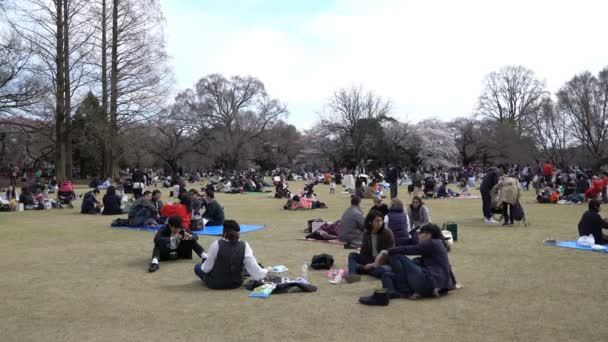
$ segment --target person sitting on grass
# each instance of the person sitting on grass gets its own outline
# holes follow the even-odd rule
[[[389,211],[389,207],[385,204],[382,202],[382,198],[378,197],[374,197],[373,202],[375,203],[374,204],[370,209],[370,214],[372,210],[380,211],[379,212],[384,216],[386,216],[387,215]]]
[[[151,226],[156,224],[155,215],[155,209],[154,205],[151,200],[152,196],[150,191],[145,191],[132,205],[128,213],[129,223],[131,226],[140,227]]]
[[[444,239],[439,227],[434,224],[427,224],[420,228],[418,245],[403,246],[381,251],[378,256],[377,261],[390,256],[391,271],[382,274],[382,287],[388,290],[388,298],[403,298],[416,299],[422,297],[436,297],[445,292],[450,291],[458,287],[456,280],[451,268],[448,255],[450,248]],[[359,298],[360,303],[368,305],[387,305],[379,302],[375,296]],[[414,261],[405,255],[417,255],[421,256],[419,261]]]
[[[600,201],[596,199],[589,200],[588,211],[585,212],[581,218],[578,225],[579,236],[584,236],[593,235],[596,244],[608,244],[608,236],[603,233],[602,229],[608,229],[608,222],[599,215],[600,209],[601,211],[600,204],[601,205]]]
[[[385,225],[392,231],[395,241],[395,246],[400,246],[410,244],[411,239],[410,232],[410,223],[408,215],[404,213],[404,206],[402,201],[397,198],[391,199],[391,205],[390,209],[388,213],[385,217]]]
[[[349,254],[348,259],[348,273],[345,278],[350,283],[361,280],[360,274],[368,274],[380,278],[387,268],[380,263],[376,264],[375,261],[380,251],[390,249],[395,246],[395,242],[393,234],[391,230],[385,228],[384,221],[384,215],[378,211],[373,210],[365,217],[365,231],[363,235],[362,246],[359,253],[354,252]]]
[[[158,230],[154,238],[154,246],[152,260],[149,268],[149,272],[156,272],[159,268],[159,261],[163,260],[192,259],[192,250],[199,257],[204,260],[207,256],[204,251],[203,247],[198,242],[198,235],[192,233],[183,227],[181,218],[178,216],[172,216],[168,218],[168,223]]]
[[[32,207],[36,204],[34,200],[34,197],[30,191],[27,187],[22,187],[21,190],[21,195],[20,193],[18,202],[23,204],[25,208],[26,207]]]
[[[220,205],[214,198],[214,191],[211,189],[206,189],[204,197],[205,205],[205,211],[202,218],[208,221],[204,226],[222,226],[224,222],[224,209]]]
[[[152,192],[152,203],[154,204],[155,210],[155,217],[154,217],[158,223],[164,223],[165,219],[165,218],[162,217],[160,213],[162,208],[164,204],[161,200],[161,196],[162,194],[160,190],[157,189]]]
[[[235,220],[226,220],[223,224],[223,230],[222,239],[214,241],[209,248],[207,259],[194,267],[194,272],[203,282],[209,289],[232,289],[239,288],[244,282],[243,270],[247,270],[252,280],[261,281],[266,278],[268,271],[259,266],[251,248],[247,242],[239,239],[240,226]]]
[[[191,201],[191,197],[189,193],[185,193],[180,196],[180,204],[166,204],[162,206],[160,213],[162,217],[166,217],[177,216],[181,217],[183,226],[188,229],[190,229],[191,216],[192,212]]]
[[[103,206],[101,202],[97,198],[100,192],[97,188],[92,190],[84,194],[84,195],[81,207],[81,214],[99,214]]]
[[[345,211],[340,220],[340,225],[338,231],[338,237],[341,242],[345,242],[346,244],[344,248],[349,249],[356,249],[361,245],[362,239],[362,235],[364,228],[364,218],[360,206],[361,202],[361,198],[357,196],[351,196],[351,207]]]
[[[116,188],[113,186],[109,186],[106,191],[106,193],[103,198],[103,205],[104,209],[102,215],[119,215],[123,214],[123,210],[121,208],[122,198],[116,194]]]
[[[412,202],[408,208],[408,214],[412,229],[415,229],[425,225],[431,222],[430,212],[428,208],[419,196],[413,196]]]

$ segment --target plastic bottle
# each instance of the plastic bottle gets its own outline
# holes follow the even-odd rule
[[[302,266],[302,273],[301,277],[307,282],[308,282],[308,266],[306,261]]]

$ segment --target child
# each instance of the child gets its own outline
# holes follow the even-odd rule
[[[330,183],[330,194],[335,194],[336,184],[335,180],[333,178]]]
[[[232,220],[226,220],[223,225],[223,232],[222,239],[214,241],[209,248],[208,258],[201,264],[197,264],[194,268],[194,273],[203,281],[205,285],[211,289],[234,289],[240,287],[244,281],[243,272],[244,268],[251,276],[253,280],[262,281],[266,276],[268,271],[259,266],[251,248],[248,243],[239,239],[240,227],[236,221]]]
[[[149,268],[149,272],[156,272],[159,268],[159,260],[192,259],[192,250],[204,261],[207,256],[204,252],[204,248],[197,243],[198,235],[192,233],[188,230],[182,227],[182,221],[180,216],[172,216],[168,218],[168,223],[158,230],[154,238],[154,242],[153,257]]]

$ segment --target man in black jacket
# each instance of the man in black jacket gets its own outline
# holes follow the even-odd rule
[[[214,198],[214,191],[211,189],[206,189],[204,201],[205,201],[205,211],[203,215],[203,218],[208,221],[204,226],[223,226],[225,217],[223,208],[220,205]]]
[[[499,223],[492,219],[492,210],[491,196],[490,194],[492,189],[499,181],[500,177],[502,174],[502,170],[495,167],[491,167],[485,174],[481,183],[480,189],[482,200],[482,207],[484,219],[485,223]]]
[[[154,238],[154,242],[153,257],[149,268],[149,272],[156,272],[159,268],[159,260],[192,259],[192,250],[202,259],[206,259],[206,255],[203,248],[198,242],[198,235],[192,233],[182,227],[182,219],[178,216],[172,216],[168,218],[168,223],[158,230]]]
[[[396,167],[391,165],[388,169],[386,179],[390,186],[390,198],[392,199],[397,197],[398,193],[398,182],[400,170]]]

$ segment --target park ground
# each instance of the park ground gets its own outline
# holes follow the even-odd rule
[[[459,238],[449,256],[457,279],[464,287],[438,299],[412,301],[400,299],[391,301],[389,307],[369,307],[358,304],[358,298],[382,286],[378,280],[364,277],[360,283],[331,285],[324,271],[311,271],[310,281],[319,288],[317,293],[274,295],[267,299],[249,298],[247,290],[215,291],[206,289],[192,272],[196,260],[161,263],[159,272],[148,274],[147,269],[152,249],[153,233],[109,228],[111,217],[79,215],[79,200],[75,209],[0,213],[0,290],[2,301],[0,308],[0,341],[16,341],[375,341],[604,341],[608,339],[606,316],[608,309],[608,255],[547,246],[541,242],[548,237],[564,240],[577,238],[577,223],[586,206],[578,205],[541,205],[535,203],[532,193],[526,193],[523,202],[530,224],[527,228],[517,224],[511,227],[489,226],[482,222],[480,200],[427,200],[434,223],[458,222]],[[266,229],[242,235],[251,245],[258,260],[266,266],[283,264],[290,268],[286,276],[298,276],[302,264],[316,254],[325,253],[333,255],[338,267],[345,267],[349,251],[335,245],[299,241],[308,219],[319,218],[332,221],[339,218],[349,203],[348,194],[329,195],[328,186],[315,187],[319,199],[328,203],[330,209],[294,212],[281,210],[284,200],[273,199],[269,194],[217,195],[218,200],[225,208],[227,217],[244,224],[265,224]],[[203,235],[200,241],[206,249],[214,239]],[[406,187],[401,187],[399,198],[409,202]],[[303,188],[303,182],[293,182],[291,189]],[[364,200],[364,213],[371,207],[371,200]],[[168,189],[163,189],[167,201]]]

